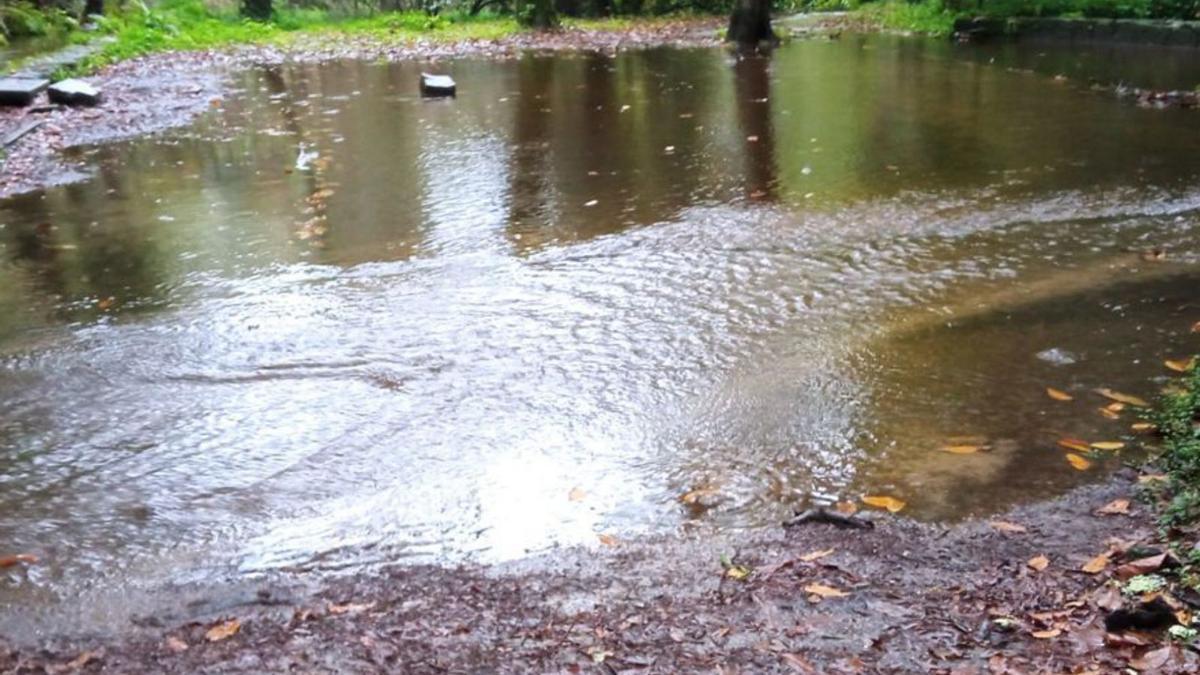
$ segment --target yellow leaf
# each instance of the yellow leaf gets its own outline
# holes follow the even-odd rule
[[[941,448],[942,451],[954,454],[972,454],[977,452],[982,448],[977,445],[948,445]]]
[[[680,501],[686,504],[695,504],[705,497],[716,495],[718,491],[714,488],[708,487],[696,488],[680,496]]]
[[[1073,400],[1073,396],[1061,390],[1047,386],[1046,391],[1047,395],[1051,398],[1058,401],[1069,401]]]
[[[1107,388],[1100,388],[1095,391],[1101,395],[1111,400],[1139,407],[1149,407],[1149,403],[1138,397],[1111,390]]]
[[[1091,448],[1098,450],[1111,451],[1119,450],[1125,447],[1125,443],[1116,441],[1102,441],[1091,443]]]
[[[1104,570],[1109,565],[1109,553],[1105,552],[1097,556],[1081,567],[1081,571],[1082,571],[1088,574],[1096,574]]]
[[[856,513],[858,509],[857,504],[851,501],[838,501],[834,506],[835,510],[840,513],[848,515],[852,515]]]
[[[206,639],[210,642],[215,642],[224,640],[238,633],[241,625],[240,620],[236,619],[237,618],[213,625],[205,634]]]
[[[607,534],[598,534],[598,538],[601,544],[610,547],[615,547],[619,544],[619,540],[615,537],[611,535]]]
[[[906,502],[889,496],[866,496],[862,498],[863,502],[869,505],[885,509],[893,513],[898,512],[906,506]]]
[[[1058,445],[1069,450],[1076,450],[1082,452],[1086,452],[1090,450],[1089,443],[1083,440],[1069,437],[1067,438],[1063,438],[1057,441]]]
[[[1166,360],[1164,363],[1167,368],[1176,372],[1185,373],[1191,370],[1195,365],[1195,356],[1186,360]]]
[[[1131,430],[1138,432],[1143,432],[1152,431],[1156,429],[1155,425],[1151,423],[1147,422],[1139,422],[1131,425]]]
[[[1040,631],[1035,631],[1031,633],[1032,637],[1039,639],[1051,639],[1057,637],[1061,634],[1061,630],[1057,628]]]
[[[1010,533],[1026,533],[1028,529],[1021,525],[1005,521],[992,521],[988,524],[993,528],[1001,532]]]
[[[946,445],[977,445],[982,446],[986,445],[988,441],[987,437],[978,435],[964,435],[960,436],[953,436],[946,439]]]
[[[846,597],[847,593],[836,588],[817,583],[806,585],[803,590],[809,594],[818,596],[821,598],[829,598]]]
[[[1113,412],[1120,412],[1124,410],[1126,406],[1126,404],[1119,402],[1114,402],[1104,407],[1109,410]]]
[[[1108,419],[1115,420],[1120,418],[1120,415],[1116,412],[1109,409],[1110,408],[1102,407],[1097,410],[1101,415]]]
[[[1097,514],[1108,515],[1120,515],[1127,514],[1130,503],[1129,499],[1116,499],[1097,510]]]
[[[1148,483],[1165,481],[1167,477],[1165,474],[1145,474],[1139,476],[1137,480],[1138,484],[1144,484]]]
[[[1076,469],[1081,471],[1089,469],[1091,466],[1091,462],[1083,457],[1073,453],[1068,453],[1066,456],[1067,461]]]
[[[802,555],[799,559],[804,562],[811,562],[829,555],[833,553],[835,549],[828,549],[815,551]]]
[[[726,569],[725,576],[737,580],[743,580],[751,574],[752,570],[748,566],[734,564],[736,565],[731,565]]]
[[[579,487],[573,487],[568,494],[569,501],[576,502],[583,500],[587,493]]]
[[[1038,555],[1026,562],[1028,566],[1036,571],[1043,571],[1048,567],[1049,561],[1045,555]]]

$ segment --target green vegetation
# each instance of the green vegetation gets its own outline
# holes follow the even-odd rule
[[[919,0],[912,2],[905,0],[881,0],[877,2],[861,3],[857,0],[812,0],[804,6],[815,10],[832,9],[856,10],[883,26],[895,29],[937,35],[949,34],[956,18],[967,17],[1010,18],[1015,17],[1067,17],[1076,18],[1171,19],[1194,20],[1200,19],[1200,0]]]
[[[1200,369],[1193,366],[1184,380],[1178,392],[1166,395],[1161,399],[1150,417],[1162,439],[1162,452],[1160,461],[1167,474],[1167,478],[1163,493],[1168,501],[1162,516],[1163,525],[1173,527],[1180,526],[1200,520],[1200,429],[1197,425],[1197,420],[1200,415]]]
[[[7,44],[10,38],[62,36],[78,27],[78,22],[62,9],[53,7],[45,9],[39,9],[29,2],[20,1],[0,3],[0,45]]]

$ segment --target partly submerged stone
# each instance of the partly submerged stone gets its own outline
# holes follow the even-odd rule
[[[49,80],[38,78],[2,78],[0,82],[0,105],[15,106],[28,106],[38,94],[49,86]]]
[[[425,73],[421,73],[421,90],[424,95],[431,96],[454,96],[456,93],[456,83],[452,78],[446,75],[438,75]]]
[[[101,92],[95,87],[86,82],[76,79],[67,79],[56,83],[50,86],[48,92],[49,99],[53,103],[69,105],[82,105],[89,106],[99,104],[101,97]]]

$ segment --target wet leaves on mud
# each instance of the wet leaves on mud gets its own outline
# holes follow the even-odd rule
[[[1058,401],[1072,401],[1074,397],[1064,391],[1051,387],[1047,387],[1046,390],[1047,395],[1051,398]]]
[[[330,604],[327,609],[330,615],[340,615],[357,613],[369,610],[375,606],[374,602],[368,603],[357,603],[335,604]]]
[[[0,569],[9,568],[21,564],[35,564],[39,561],[35,555],[29,554],[18,554],[0,557]]]
[[[234,618],[226,621],[215,624],[206,631],[205,636],[206,640],[210,642],[216,642],[225,640],[235,635],[240,631],[241,623],[239,619]]]
[[[983,449],[983,446],[977,445],[964,444],[962,445],[948,445],[942,446],[941,450],[944,452],[963,455],[976,453]]]
[[[862,502],[868,505],[883,509],[893,513],[898,512],[906,507],[906,502],[902,500],[889,496],[866,496],[862,498]]]
[[[815,597],[818,600],[845,597],[848,593],[837,588],[819,583],[812,583],[805,586],[803,590],[810,595],[810,601]]]
[[[1089,560],[1079,569],[1086,574],[1097,574],[1107,568],[1110,562],[1111,553],[1107,551]]]
[[[988,524],[995,530],[1005,533],[1011,533],[1015,534],[1027,532],[1027,528],[1021,525],[1005,521],[992,521]]]
[[[1072,453],[1066,455],[1067,461],[1077,470],[1083,471],[1089,469],[1092,465],[1089,460],[1079,455]]]
[[[1125,443],[1117,441],[1100,441],[1098,442],[1094,442],[1090,444],[1091,448],[1093,449],[1105,451],[1117,451],[1122,449],[1125,447]]]
[[[168,651],[178,654],[188,650],[190,648],[187,642],[176,636],[168,636],[165,641],[165,646]]]
[[[1196,364],[1196,358],[1194,357],[1187,359],[1165,360],[1164,365],[1170,370],[1181,373],[1189,372]]]
[[[1147,401],[1139,397],[1122,393],[1106,388],[1101,388],[1096,390],[1100,395],[1111,400],[1133,406],[1145,408],[1151,406]]]
[[[619,540],[615,536],[607,534],[598,534],[598,539],[602,545],[609,547],[615,547],[619,545]]]
[[[1163,565],[1167,558],[1167,554],[1161,553],[1156,555],[1140,558],[1121,565],[1116,570],[1117,577],[1123,580],[1131,579],[1138,576],[1147,574],[1159,570]]]
[[[1125,515],[1129,513],[1130,500],[1126,499],[1120,498],[1112,501],[1097,510],[1096,513],[1100,515]]]
[[[1081,452],[1087,452],[1091,450],[1089,443],[1086,441],[1079,439],[1067,437],[1058,440],[1057,443],[1059,446],[1069,450],[1073,450]]]
[[[1152,423],[1146,422],[1139,422],[1131,425],[1131,430],[1141,433],[1152,431],[1156,430],[1156,426]]]
[[[1027,566],[1038,572],[1044,571],[1049,566],[1049,559],[1044,555],[1038,555],[1026,561]]]
[[[1057,628],[1050,628],[1052,629],[1031,632],[1031,636],[1038,639],[1052,639],[1058,637],[1063,632]]]
[[[799,559],[804,562],[812,562],[832,554],[836,550],[831,548],[829,549],[813,551],[800,556]]]

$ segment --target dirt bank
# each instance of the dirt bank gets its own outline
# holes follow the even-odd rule
[[[1045,503],[1019,508],[996,519],[943,528],[878,513],[874,530],[847,530],[824,524],[733,533],[705,533],[617,542],[497,567],[402,567],[327,581],[314,596],[293,597],[291,591],[264,584],[255,604],[151,630],[125,641],[64,643],[0,650],[0,670],[20,672],[230,672],[790,672],[813,673],[935,672],[957,673],[1108,672],[1153,661],[1159,672],[1195,672],[1196,654],[1178,647],[1156,651],[1163,636],[1106,636],[1102,618],[1121,594],[1109,580],[1125,551],[1154,533],[1149,513],[1134,503],[1124,515],[1097,512],[1117,499],[1130,498],[1135,484],[1126,475]],[[1108,550],[1113,562],[1092,575],[1080,569]],[[743,568],[722,569],[722,555]]]
[[[71,147],[131,138],[186,124],[202,112],[220,106],[227,75],[235,69],[284,62],[315,62],[339,59],[388,60],[431,60],[465,57],[510,58],[529,50],[563,51],[580,50],[608,53],[655,46],[714,46],[719,44],[719,29],[723,22],[717,19],[694,19],[638,24],[617,30],[568,29],[546,32],[524,32],[497,40],[448,42],[435,40],[403,43],[373,36],[321,35],[301,36],[286,46],[246,46],[223,51],[156,54],[111,66],[87,80],[102,89],[104,101],[94,108],[70,108],[48,105],[44,97],[31,108],[0,108],[0,138],[5,138],[37,121],[41,124],[7,147],[0,173],[0,198],[48,186],[79,180],[86,176],[81,166],[69,156]]]

